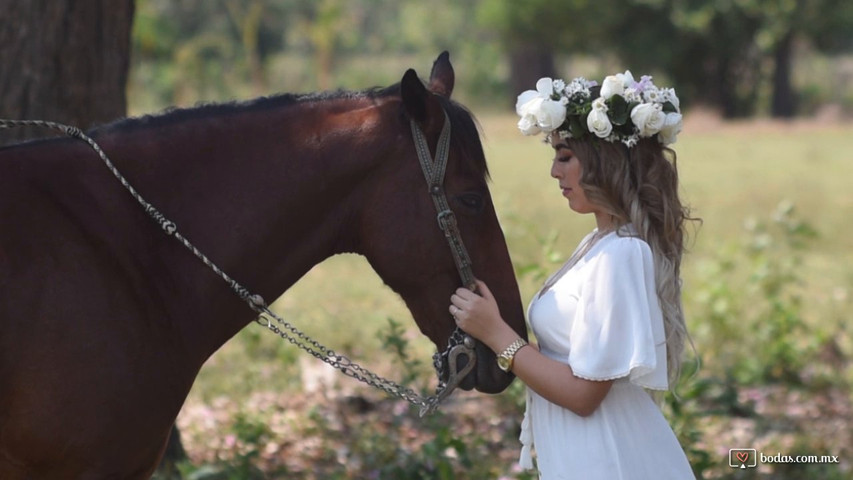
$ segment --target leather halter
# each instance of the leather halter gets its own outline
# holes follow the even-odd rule
[[[438,141],[434,160],[430,152],[426,138],[414,119],[410,121],[412,133],[417,153],[428,187],[429,192],[437,212],[437,221],[447,240],[463,286],[476,292],[476,284],[469,255],[460,234],[455,215],[448,203],[444,185],[444,181],[449,152],[451,124],[447,111],[443,110],[445,120]],[[447,350],[433,355],[433,362],[439,378],[438,402],[447,397],[476,365],[475,342],[473,338],[466,334],[457,326],[448,339]],[[467,363],[459,371],[458,364],[460,355],[467,356]]]

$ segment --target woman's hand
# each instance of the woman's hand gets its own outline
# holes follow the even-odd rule
[[[460,329],[478,339],[490,347],[493,351],[500,352],[517,338],[518,334],[509,327],[502,318],[496,300],[484,282],[476,279],[479,295],[466,288],[459,288],[451,297],[451,303],[449,310]]]
[[[571,367],[541,354],[535,345],[529,344],[531,348],[525,347],[517,351],[512,371],[515,375],[536,392],[553,403],[568,409],[581,416],[590,415],[596,410],[610,389],[613,381],[591,381],[575,376]],[[450,312],[454,317],[459,328],[478,339],[498,354],[520,336],[502,319],[496,301],[486,285],[478,279],[477,284],[480,295],[465,288],[460,288],[451,297]]]

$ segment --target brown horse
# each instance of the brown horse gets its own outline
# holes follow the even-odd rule
[[[231,276],[265,298],[275,299],[318,263],[335,254],[349,251],[363,255],[387,285],[402,296],[421,331],[441,350],[455,326],[447,313],[448,297],[460,285],[453,258],[440,229],[411,136],[410,118],[419,123],[433,152],[447,113],[452,127],[445,188],[473,262],[474,273],[492,287],[507,321],[526,338],[522,309],[509,255],[487,188],[487,168],[476,125],[468,111],[450,99],[455,75],[445,52],[435,63],[427,86],[409,69],[400,83],[385,89],[265,98],[238,104],[205,106],[136,119],[126,119],[93,131],[93,136],[132,185],[180,227],[181,232]],[[163,233],[83,142],[55,138],[0,149],[0,477],[4,479],[144,479],[150,477],[165,446],[172,425],[205,359],[254,319],[255,313],[189,251]],[[501,392],[513,379],[498,369],[492,352],[478,344],[476,366],[460,386],[485,392]]]

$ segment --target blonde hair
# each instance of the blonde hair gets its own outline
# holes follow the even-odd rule
[[[640,237],[650,246],[654,257],[656,290],[663,316],[667,350],[667,366],[670,389],[674,389],[680,373],[684,348],[687,343],[692,344],[686,327],[681,296],[680,266],[687,236],[686,223],[697,219],[691,217],[689,208],[680,201],[678,190],[679,185],[675,151],[663,146],[655,138],[643,138],[630,149],[623,144],[591,140],[577,140],[569,138],[565,141],[581,163],[582,171],[580,183],[589,201],[605,209],[612,217],[616,227],[632,222]]]

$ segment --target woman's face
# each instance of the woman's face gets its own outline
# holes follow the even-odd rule
[[[559,181],[559,185],[562,191],[563,196],[568,199],[570,208],[575,211],[582,214],[591,213],[597,213],[600,209],[588,201],[584,191],[580,185],[580,181],[582,173],[582,167],[578,158],[563,140],[559,140],[553,144],[555,151],[555,157],[552,164],[551,172],[551,176]]]

